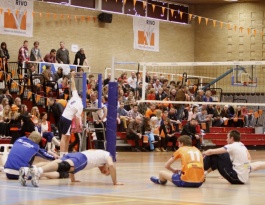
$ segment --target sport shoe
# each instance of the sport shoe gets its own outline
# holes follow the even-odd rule
[[[150,179],[153,183],[158,184],[160,184],[160,182],[159,178],[158,178],[154,176],[150,177]]]
[[[39,170],[35,167],[31,166],[29,169],[29,172],[31,176],[32,177],[31,182],[33,186],[38,187],[39,180],[40,176]]]
[[[21,167],[19,170],[19,182],[22,186],[26,186],[27,178],[28,178],[27,174],[27,170],[26,167]]]
[[[162,151],[158,148],[155,148],[156,153],[157,152],[158,152]]]

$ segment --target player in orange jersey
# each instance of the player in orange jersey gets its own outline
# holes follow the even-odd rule
[[[190,137],[186,135],[184,135],[180,137],[179,136],[178,141],[179,149],[175,152],[171,158],[166,162],[165,167],[170,171],[159,171],[159,178],[153,176],[149,179],[154,183],[164,185],[167,181],[171,181],[174,184],[179,187],[200,187],[204,181],[204,177],[203,158],[201,153],[196,147],[192,147],[192,141]],[[181,170],[175,169],[170,165],[175,161],[180,158],[181,160]]]

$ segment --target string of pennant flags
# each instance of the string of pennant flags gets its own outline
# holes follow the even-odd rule
[[[12,70],[11,73],[8,73],[4,71],[0,71],[0,80],[5,74],[6,80],[9,84],[11,80],[11,89],[18,89],[19,91],[19,95],[26,91],[27,95],[27,98],[28,100],[33,96],[31,95],[35,96],[35,100],[37,104],[41,99],[47,99],[50,97],[46,97],[33,92],[28,89],[27,89],[25,85],[21,85],[13,79],[13,76],[17,75],[15,70]],[[46,86],[46,90],[45,91],[47,95],[51,90],[52,92],[52,87]],[[22,74],[18,74],[18,77],[19,81],[23,81],[23,76]],[[41,87],[41,83],[34,84],[34,86],[38,87],[36,88],[40,88]],[[30,78],[29,80],[28,78],[27,86],[30,86],[31,84]],[[66,100],[69,96],[68,94],[64,94],[64,99]]]
[[[227,27],[227,29],[234,29],[234,31],[240,30],[238,31],[242,34],[244,30],[246,30],[248,35],[253,34],[255,37],[259,32],[261,36],[265,34],[264,32],[254,28],[249,27],[243,28],[245,27],[241,26],[235,24],[224,22],[209,18],[201,16],[196,15],[191,13],[184,12],[179,10],[171,9],[170,7],[170,15],[173,17],[176,11],[179,16],[181,20],[182,19],[184,14],[189,16],[188,17],[189,21],[193,19],[197,18],[199,25],[200,23],[201,25],[203,18],[206,26],[208,25],[211,20],[213,27],[217,27],[219,25],[220,28]],[[63,14],[54,13],[42,12],[33,11],[32,14],[33,17],[38,16],[41,18],[45,18],[50,19],[50,18],[57,19],[66,20],[64,19],[73,20],[78,20],[85,21],[85,19],[88,23],[92,18],[95,23],[97,20],[97,16],[78,15],[68,14],[67,13]],[[135,9],[136,2],[142,2],[144,10],[148,6],[146,5],[151,5],[154,12],[157,7],[161,7],[163,16],[167,8],[166,7],[150,3],[147,2],[143,0],[133,0],[133,4]],[[0,15],[2,15],[3,11],[7,11],[8,15],[11,15],[11,13],[15,13],[15,15],[18,15],[20,11],[18,10],[13,10],[9,8],[0,8]],[[127,1],[123,0],[123,4],[125,5]],[[24,15],[26,15],[28,11],[24,11]],[[109,0],[104,0],[107,1]]]

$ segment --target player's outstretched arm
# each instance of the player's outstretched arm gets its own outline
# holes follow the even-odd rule
[[[113,185],[123,185],[123,183],[117,182],[116,169],[115,167],[111,156],[109,156],[107,160],[107,165],[108,163],[110,173],[113,183]]]
[[[165,167],[165,168],[174,173],[178,172],[177,171],[177,170],[171,167],[171,165],[176,159],[173,157],[172,157],[166,162]]]
[[[75,81],[74,77],[76,73],[77,72],[73,71],[71,73],[71,91],[77,90],[76,89]]]
[[[76,180],[75,177],[76,176],[72,173],[69,173],[69,177],[71,182],[80,182],[80,180]]]

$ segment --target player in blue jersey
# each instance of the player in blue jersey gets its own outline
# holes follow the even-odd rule
[[[48,160],[54,160],[59,157],[58,156],[52,152],[48,152],[44,149],[39,148],[39,143],[41,139],[41,136],[39,132],[34,131],[29,135],[28,139],[27,137],[22,137],[17,140],[14,144],[9,154],[6,162],[4,166],[4,172],[5,172],[8,179],[19,179],[19,171],[20,167],[28,167],[32,165],[35,158],[35,157],[39,157]],[[50,173],[50,176],[49,174],[43,175],[49,178],[57,178],[62,177],[60,178],[68,177],[64,175],[66,173]],[[42,162],[39,164],[44,164],[48,162]],[[28,171],[26,168],[26,172]]]

